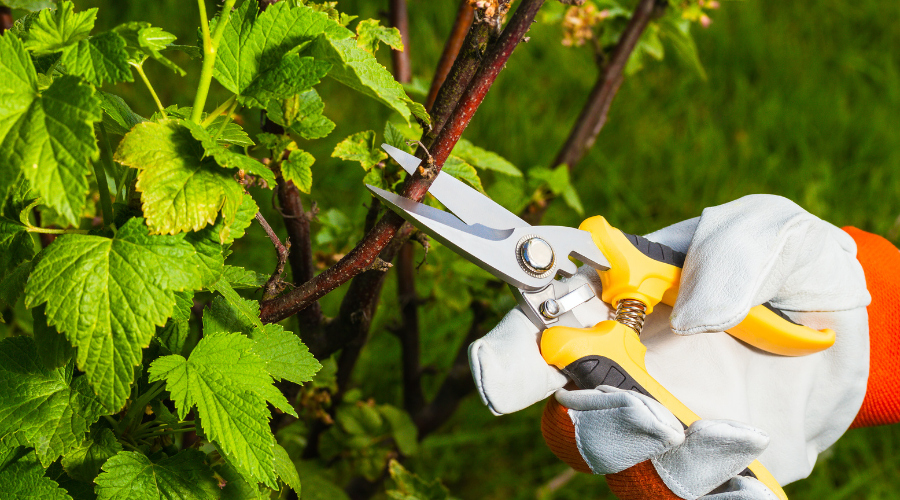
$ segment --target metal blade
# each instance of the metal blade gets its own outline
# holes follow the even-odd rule
[[[444,172],[440,172],[432,184],[428,191],[460,219],[467,224],[475,224],[480,223],[496,228],[506,228],[531,227],[528,223],[467,184]],[[382,148],[410,174],[414,173],[422,161],[414,156],[387,144],[382,144]]]
[[[573,254],[582,261],[598,269],[609,269],[609,263],[593,242],[589,233],[573,228],[554,226],[542,226],[506,229],[496,229],[480,224],[468,225],[453,215],[367,184],[368,189],[388,206],[412,224],[496,277],[522,290],[530,291],[542,289],[553,280],[558,272],[565,276],[572,276],[576,271],[576,266],[568,257]],[[517,258],[520,242],[537,235],[551,245],[555,256],[553,267],[540,278],[524,271]]]

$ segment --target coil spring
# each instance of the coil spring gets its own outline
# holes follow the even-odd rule
[[[620,323],[631,328],[638,334],[640,334],[646,317],[647,306],[641,301],[633,299],[621,299],[617,305],[615,320]]]

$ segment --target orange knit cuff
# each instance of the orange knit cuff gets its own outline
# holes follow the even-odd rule
[[[873,299],[867,309],[869,320],[870,366],[866,396],[851,428],[890,424],[900,422],[900,251],[884,238],[852,227],[844,227],[845,231],[855,240],[858,248],[857,257],[864,270],[867,287]]]

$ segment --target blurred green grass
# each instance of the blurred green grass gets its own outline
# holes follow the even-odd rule
[[[900,213],[900,29],[900,3],[887,0],[792,2],[746,0],[724,3],[708,30],[695,30],[698,49],[709,78],[705,81],[670,56],[626,80],[613,105],[608,123],[588,156],[576,167],[573,177],[588,215],[602,214],[621,229],[640,234],[699,214],[703,208],[753,193],[773,193],[788,197],[829,222],[886,234]],[[536,24],[529,34],[531,42],[518,48],[465,134],[475,144],[498,152],[523,169],[548,165],[563,142],[597,75],[589,53],[561,46],[559,27]],[[547,450],[539,433],[540,407],[508,416],[492,417],[474,395],[467,399],[443,430],[426,440],[419,455],[408,461],[411,469],[427,477],[440,477],[459,498],[535,498],[540,487],[567,469]],[[851,431],[821,457],[810,478],[785,488],[792,499],[876,499],[900,497],[900,426]],[[321,208],[339,207],[355,221],[361,221],[368,198],[360,183],[363,173],[358,166],[331,161],[330,152],[340,139],[358,130],[382,129],[388,110],[325,81],[319,88],[327,103],[326,114],[339,125],[328,139],[304,145],[317,159],[313,197]],[[364,393],[384,402],[400,403],[399,348],[385,327],[396,320],[395,282],[389,277],[371,337],[354,377]],[[458,6],[455,0],[410,0],[411,51],[414,75],[429,80]],[[180,1],[131,2],[76,0],[79,9],[101,4],[100,28],[131,20],[146,20],[177,34],[183,44],[196,40],[196,7]],[[448,366],[468,326],[469,315],[450,312],[431,301],[422,308],[423,362],[441,369]],[[177,78],[150,63],[147,70],[166,104],[190,105],[200,67],[183,58],[178,61],[190,71],[186,79]],[[256,226],[235,248],[234,261],[266,273],[272,268],[274,255]],[[546,499],[612,498],[601,478],[578,475]],[[387,1],[340,0],[342,11],[377,18]],[[137,85],[115,89],[144,116],[152,112],[145,88]],[[581,218],[561,203],[553,204],[544,222],[577,226]],[[343,291],[339,290],[322,300],[326,311],[334,313]],[[247,113],[243,124],[251,131],[258,130],[257,117]],[[214,87],[209,104],[213,106],[227,97]],[[253,193],[265,211],[269,194]],[[440,380],[433,375],[425,384],[432,390]]]

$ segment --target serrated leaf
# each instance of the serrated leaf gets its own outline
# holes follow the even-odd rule
[[[44,469],[36,458],[34,452],[23,447],[5,447],[0,444],[0,489],[3,493],[5,498],[20,500],[72,500],[68,493],[51,479],[44,476]]]
[[[255,289],[263,287],[269,278],[269,276],[247,269],[237,266],[226,265],[225,271],[222,277],[226,281],[235,289]]]
[[[376,146],[375,141],[376,136],[374,131],[364,131],[352,135],[337,144],[331,156],[339,158],[348,161],[354,161],[359,162],[363,169],[368,172],[373,166],[389,157],[386,153]]]
[[[387,187],[384,178],[384,174],[383,170],[379,169],[372,169],[364,176],[363,181],[364,185],[371,185],[377,187],[381,189],[387,189]]]
[[[78,13],[74,13],[74,5],[71,1],[63,0],[55,10],[44,10],[38,13],[36,17],[30,21],[25,38],[25,47],[39,55],[58,51],[87,38],[95,23],[98,8],[89,9]]]
[[[358,47],[354,39],[345,39],[339,40],[321,36],[314,41],[308,50],[317,59],[330,62],[333,66],[328,76],[353,89],[378,101],[398,113],[408,122],[412,121],[413,112],[407,103],[411,102],[400,83],[395,80],[390,72],[370,53]]]
[[[261,108],[265,108],[267,103],[272,100],[285,99],[310,90],[314,85],[318,84],[331,68],[331,64],[327,62],[317,61],[311,57],[299,57],[295,55],[286,55],[278,64],[261,74],[244,90],[239,102],[244,104]]]
[[[45,312],[45,305],[41,305],[32,309],[33,329],[33,335],[36,343],[41,346],[39,353],[40,357],[45,368],[50,369],[60,368],[66,366],[72,357],[74,349],[64,335],[60,333],[53,327],[48,325]]]
[[[239,333],[213,333],[204,335],[188,359],[175,355],[158,358],[149,367],[150,381],[165,380],[182,420],[193,405],[197,407],[203,428],[208,437],[216,442],[232,463],[246,471],[255,479],[275,489],[277,484],[274,469],[274,437],[268,427],[269,413],[264,398],[273,396],[266,387],[280,394],[272,385],[272,379],[265,370],[265,362],[253,352],[253,342]]]
[[[268,102],[264,94],[259,94],[265,87],[264,82],[276,83],[277,75],[297,75],[298,58],[291,51],[323,33],[336,37],[350,37],[352,33],[327,16],[304,5],[293,5],[289,2],[281,2],[271,5],[257,17],[258,5],[247,0],[232,15],[224,32],[215,64],[215,78],[227,89],[233,93],[245,97],[250,104],[262,107]],[[283,81],[278,84],[287,86],[277,92],[285,97],[308,89],[298,85],[291,91],[292,82]],[[313,85],[307,80],[304,85]]]
[[[495,153],[481,148],[464,139],[460,139],[451,153],[480,169],[495,171],[513,177],[522,177],[522,172],[508,161]]]
[[[412,154],[412,148],[408,142],[403,132],[390,122],[386,122],[384,133],[384,141],[391,146],[406,152]]]
[[[31,275],[26,288],[26,306],[31,307],[47,302],[48,323],[64,333],[71,343],[77,347],[77,363],[104,404],[113,411],[121,408],[129,394],[134,374],[133,367],[141,363],[141,348],[147,346],[157,326],[162,326],[171,315],[175,300],[173,292],[201,288],[201,278],[196,266],[194,248],[180,237],[148,235],[142,219],[134,218],[120,228],[113,239],[97,236],[69,234],[60,237],[42,253],[42,258]]]
[[[407,470],[396,460],[392,458],[388,467],[391,477],[397,485],[398,490],[390,490],[387,492],[390,497],[397,500],[449,500],[450,496],[449,492],[438,480],[430,481],[426,481],[411,473]]]
[[[292,181],[297,188],[304,193],[309,194],[312,186],[312,175],[311,166],[315,163],[315,158],[306,151],[296,150],[291,152],[287,160],[283,161],[281,165],[281,172],[285,181]]]
[[[251,477],[246,476],[234,466],[228,463],[227,458],[225,463],[215,468],[215,470],[225,482],[225,486],[221,488],[221,495],[220,500],[270,500],[271,494],[271,490],[261,485]]]
[[[24,291],[27,281],[32,269],[32,261],[25,261],[18,265],[0,280],[0,304],[5,304],[12,307]]]
[[[4,217],[0,217],[0,277],[4,276],[21,262],[32,259],[34,255],[34,243],[25,226],[18,222],[8,219]]]
[[[224,115],[219,115],[210,123],[207,129],[213,131],[218,134],[217,141],[224,145],[253,146],[254,143],[240,125],[236,123]],[[175,105],[164,108],[169,118],[180,118],[186,120],[190,119],[192,112],[192,107],[181,107]],[[154,121],[160,121],[163,117],[157,111],[150,119]],[[209,115],[204,113],[202,118],[206,119]]]
[[[301,488],[300,479],[296,467],[291,460],[288,454],[282,446],[276,444],[274,449],[275,455],[275,467],[276,473],[282,481],[290,487],[294,491],[299,499],[301,495]]]
[[[314,89],[282,101],[274,100],[270,102],[267,108],[267,115],[271,120],[292,132],[301,136],[305,139],[312,140],[325,137],[334,129],[335,124],[323,114],[325,104]]]
[[[88,192],[87,174],[91,163],[98,153],[92,124],[102,118],[100,106],[92,87],[73,76],[60,77],[42,94],[38,93],[37,75],[30,58],[18,38],[11,36],[1,36],[0,41],[0,95],[4,95],[0,102],[0,192],[5,192],[10,183],[18,177],[18,165],[25,174],[34,190],[42,197],[44,202],[73,224],[77,224]]]
[[[180,120],[166,120],[158,123],[147,122],[138,125],[121,141],[115,156],[116,161],[140,170],[136,187],[140,191],[145,216],[150,227],[155,232],[172,234],[184,231],[196,231],[215,221],[221,210],[225,224],[231,223],[242,200],[243,189],[232,177],[229,172],[222,170],[212,158],[204,158],[205,150]]]
[[[569,171],[567,165],[562,165],[554,169],[549,169],[541,167],[529,170],[529,177],[547,185],[554,194],[561,195],[568,206],[583,215],[584,210],[578,195],[570,181]]]
[[[99,473],[103,464],[110,458],[122,451],[122,447],[111,430],[107,428],[95,428],[89,434],[80,447],[67,453],[62,460],[62,464],[68,475],[74,479],[91,483]]]
[[[382,42],[396,50],[402,52],[404,49],[401,33],[397,28],[381,26],[379,21],[375,19],[368,19],[359,22],[356,29],[357,33],[357,42],[358,46],[374,54],[377,50],[379,43]]]
[[[82,40],[65,48],[60,62],[65,65],[66,71],[69,74],[83,77],[97,87],[101,86],[106,82],[113,83],[133,81],[130,67],[128,63],[128,55],[125,49],[126,44],[124,38],[113,32],[105,32],[85,40]]]
[[[205,156],[212,156],[218,165],[227,168],[235,168],[260,177],[264,180],[271,189],[276,184],[274,175],[268,167],[255,159],[244,154],[237,153],[223,145],[214,138],[215,129],[207,129],[200,125],[188,120],[184,120],[180,123],[189,129],[193,137],[200,142],[205,152]]]
[[[140,66],[149,56],[184,77],[185,72],[170,60],[162,55],[161,51],[166,49],[176,39],[175,35],[153,26],[146,22],[129,22],[116,27],[113,31],[124,38],[130,63]]]
[[[2,0],[0,3],[14,9],[20,9],[34,12],[44,9],[55,7],[55,0]]]
[[[103,122],[109,133],[124,136],[135,126],[146,121],[144,118],[134,113],[124,100],[119,96],[101,91],[97,91],[100,106],[104,112]]]
[[[123,451],[112,457],[103,466],[103,472],[96,478],[98,500],[159,500],[170,499],[191,500],[216,500],[219,496],[219,490],[211,468],[205,462],[206,455],[195,449],[185,449],[170,457],[153,462],[142,453]]]
[[[243,298],[229,285],[222,280],[212,285],[210,289],[218,292],[221,296],[214,298],[210,307],[204,314],[203,321],[205,331],[220,333],[239,332],[248,334],[255,328],[261,328],[263,324],[259,318],[259,304],[255,301]]]
[[[285,330],[278,324],[268,324],[260,328],[254,329],[250,334],[254,344],[254,350],[266,363],[266,368],[269,374],[276,379],[284,379],[299,384],[310,381],[317,372],[321,369],[321,365],[309,351],[307,346],[293,333]]]
[[[175,305],[173,309],[172,316],[164,327],[158,330],[155,338],[158,343],[170,353],[175,354],[181,354],[190,331],[189,321],[193,304],[193,292],[175,292]]]
[[[72,379],[72,365],[51,370],[44,367],[40,360],[34,340],[20,335],[0,341],[0,442],[34,447],[39,458],[45,466],[80,445],[91,424],[106,412],[98,399],[91,391],[84,376]]]
[[[245,193],[242,198],[235,215],[234,219],[228,228],[228,233],[226,237],[222,242],[224,245],[230,243],[244,236],[246,231],[255,219],[256,214],[260,211],[258,207],[251,195]]]
[[[483,194],[485,192],[481,181],[474,167],[457,156],[451,155],[446,160],[442,168],[442,172],[445,172],[469,184]]]
[[[221,234],[229,230],[222,225],[221,218],[215,225],[209,226],[198,232],[187,234],[185,238],[195,249],[197,258],[198,269],[200,273],[202,286],[206,288],[218,281],[224,271],[224,257]]]

